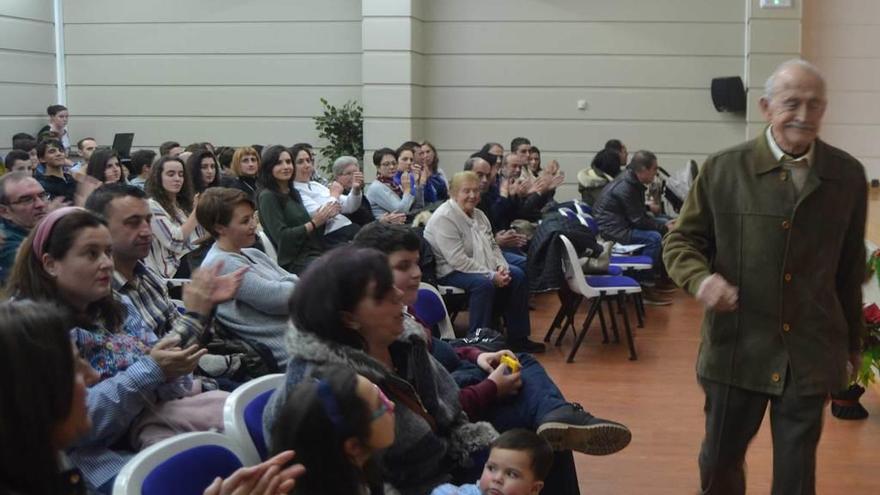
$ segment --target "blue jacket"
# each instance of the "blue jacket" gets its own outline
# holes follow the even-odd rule
[[[2,236],[2,243],[0,243],[0,284],[5,284],[14,263],[17,251],[20,245],[29,233],[27,230],[5,219],[0,218],[0,236]]]

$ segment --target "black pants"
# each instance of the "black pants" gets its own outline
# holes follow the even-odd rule
[[[787,383],[781,396],[773,396],[699,378],[705,393],[706,432],[699,458],[702,493],[706,495],[741,495],[746,493],[744,463],[747,447],[760,427],[769,402],[773,447],[773,472],[772,495],[815,495],[816,450],[821,435],[825,396],[798,396],[791,383]]]

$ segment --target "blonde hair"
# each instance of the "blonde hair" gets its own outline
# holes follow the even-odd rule
[[[258,174],[261,163],[260,156],[254,148],[250,147],[240,147],[234,152],[231,164],[231,170],[236,177],[241,177],[241,160],[246,156],[252,156],[256,157],[258,168]]]
[[[464,171],[454,174],[450,182],[449,190],[451,195],[456,194],[463,184],[472,182],[479,185],[480,181],[479,176],[472,171]]]

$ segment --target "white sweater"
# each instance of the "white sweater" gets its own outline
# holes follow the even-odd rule
[[[322,206],[333,201],[337,201],[341,203],[342,207],[341,213],[348,214],[357,211],[360,206],[362,197],[361,191],[340,196],[338,200],[332,197],[328,188],[318,182],[312,181],[307,183],[303,182],[294,182],[294,187],[299,191],[304,206],[310,215],[314,215],[317,210]],[[324,232],[325,235],[351,224],[352,223],[348,218],[343,215],[337,215],[326,222]]]

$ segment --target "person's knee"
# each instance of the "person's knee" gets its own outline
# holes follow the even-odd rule
[[[492,294],[495,290],[495,286],[492,279],[490,279],[487,277],[480,277],[479,279],[475,278],[469,285],[468,290],[473,293],[488,294]]]
[[[646,237],[647,241],[646,244],[659,246],[662,241],[662,237],[663,237],[661,233],[656,231],[648,231]]]
[[[526,279],[526,273],[520,268],[511,264],[509,267],[509,271],[511,278],[511,282],[518,284],[524,282]]]

